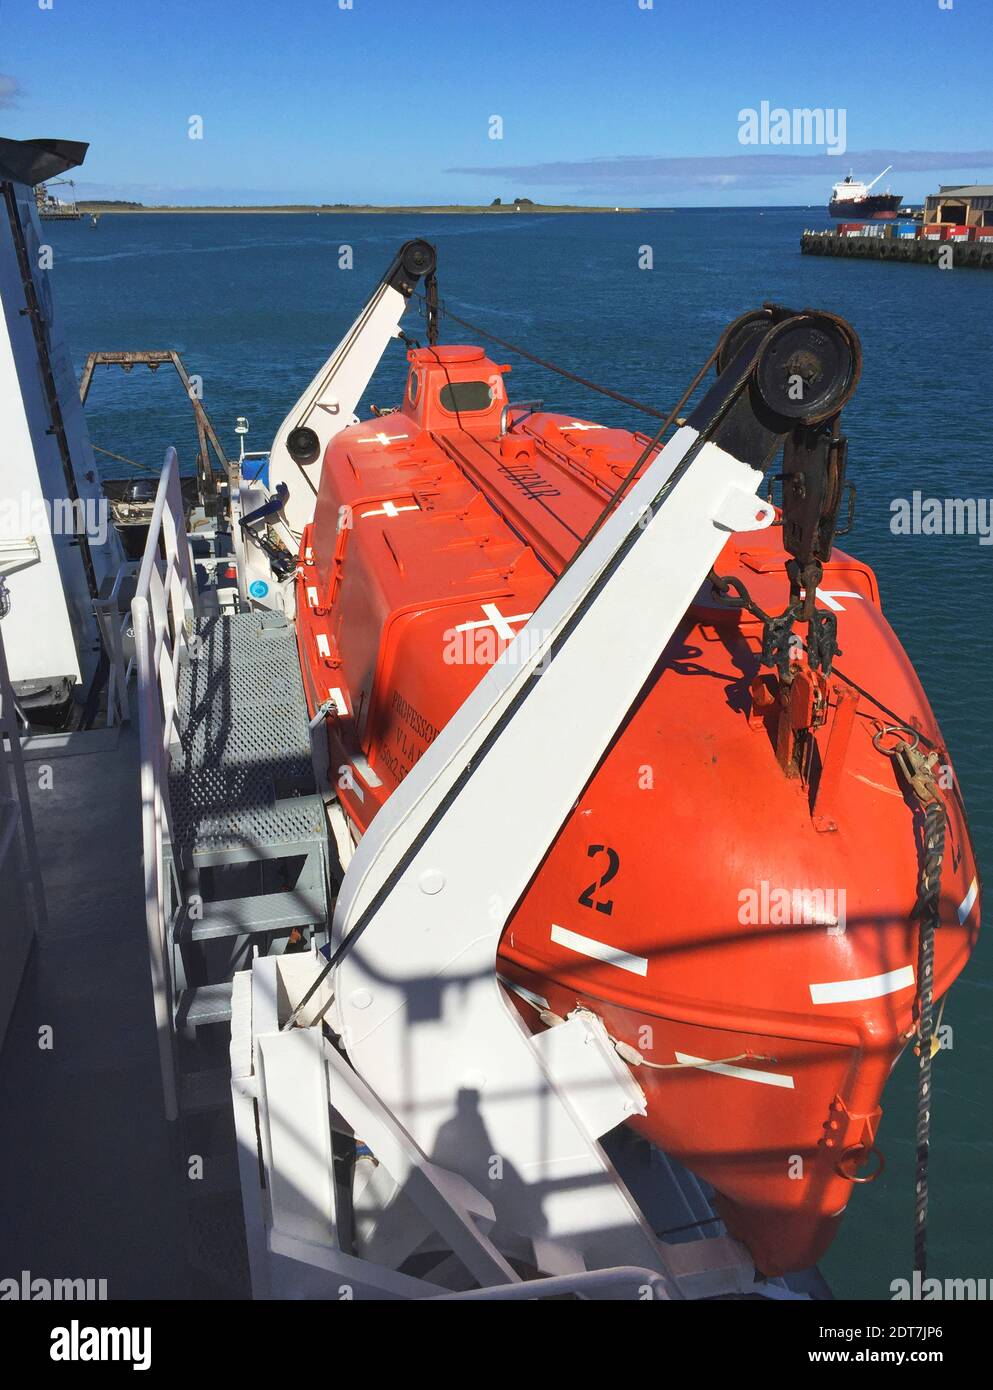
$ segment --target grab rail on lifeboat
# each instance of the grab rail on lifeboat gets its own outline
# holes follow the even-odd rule
[[[527,415],[532,414],[543,407],[544,401],[539,399],[516,402],[508,402],[501,411],[499,433],[502,438],[508,431],[510,412],[520,410],[525,413],[520,417],[522,421]],[[520,423],[519,419],[514,423]]]

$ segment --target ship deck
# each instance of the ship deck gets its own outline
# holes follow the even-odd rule
[[[228,1260],[205,1261],[202,1213],[191,1207],[183,1132],[164,1119],[146,946],[138,782],[137,728],[124,728],[33,738],[24,748],[49,921],[32,948],[0,1058],[0,1120],[6,1139],[0,1151],[0,1248],[4,1256],[0,1277],[105,1279],[111,1299],[242,1296],[248,1291],[239,1214],[227,1194],[207,1197],[213,1249],[225,1245]]]
[[[0,1057],[0,1120],[7,1140],[0,1150],[0,1249],[5,1254],[0,1277],[106,1280],[110,1299],[239,1298],[249,1294],[233,1131],[227,1107],[169,1124],[164,1119],[145,936],[136,728],[128,727],[29,739],[24,750],[48,906],[48,924],[34,943]],[[700,1239],[723,1232],[701,1182],[644,1141],[622,1131],[608,1137],[608,1149],[654,1229],[673,1241]],[[813,1272],[771,1284],[772,1297],[830,1297],[820,1274]],[[191,1155],[206,1155],[207,1182],[189,1181]]]

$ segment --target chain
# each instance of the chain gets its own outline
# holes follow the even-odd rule
[[[799,596],[793,599],[781,615],[768,615],[751,596],[743,581],[734,576],[720,576],[712,568],[709,578],[715,592],[728,606],[750,612],[763,623],[762,664],[776,667],[781,680],[789,682],[795,623],[803,619],[806,600]],[[837,644],[837,616],[830,611],[816,610],[809,619],[806,647],[810,667],[830,675],[834,657],[842,653]]]

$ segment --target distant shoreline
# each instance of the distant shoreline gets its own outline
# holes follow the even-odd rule
[[[76,206],[86,215],[197,214],[227,214],[352,215],[361,214],[476,215],[511,216],[521,214],[612,214],[642,212],[643,208],[526,204],[517,209],[513,204],[499,206],[485,205],[419,205],[415,206],[339,205],[321,205],[169,206],[123,205],[80,200]]]

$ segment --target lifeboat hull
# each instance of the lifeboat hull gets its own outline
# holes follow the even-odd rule
[[[811,721],[802,776],[782,759],[783,715],[773,676],[762,665],[759,620],[701,592],[508,921],[496,966],[527,1027],[537,1031],[582,1006],[600,1016],[646,1095],[646,1114],[630,1124],[714,1187],[722,1216],[767,1275],[809,1267],[827,1247],[857,1179],[872,1174],[885,1080],[915,1029],[919,829],[892,760],[872,742],[890,709],[938,750],[947,781],[948,840],[935,957],[935,994],[941,995],[964,966],[978,930],[979,884],[964,812],[937,725],[916,675],[882,613],[873,572],[837,550],[826,569],[817,602],[836,613],[845,674],[810,692],[824,706]],[[568,415],[505,413],[504,369],[473,348],[414,349],[404,405],[397,413],[341,431],[326,451],[316,517],[303,536],[297,583],[298,642],[311,712],[330,703],[328,753],[341,804],[358,837],[492,662],[514,658],[516,638],[648,441]],[[781,531],[730,538],[717,569],[741,579],[765,612],[781,612],[788,596]],[[562,718],[583,719],[583,690]],[[529,769],[521,768],[520,795],[527,796]]]

